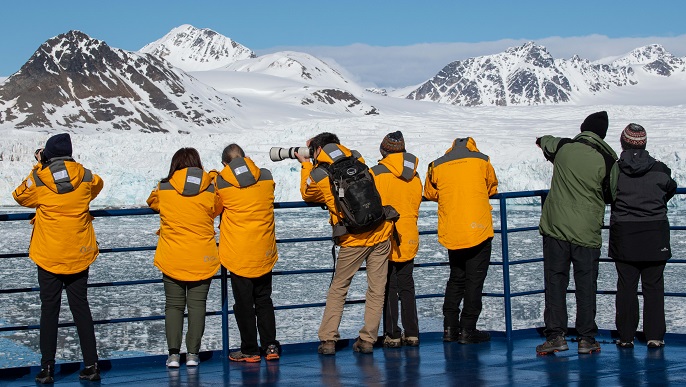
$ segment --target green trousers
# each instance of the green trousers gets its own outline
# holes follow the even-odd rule
[[[184,321],[184,312],[188,307],[188,330],[186,336],[186,347],[188,353],[199,353],[205,326],[206,302],[212,278],[200,281],[180,281],[164,275],[163,280],[166,298],[165,309],[165,328],[169,354],[179,353],[181,346]]]

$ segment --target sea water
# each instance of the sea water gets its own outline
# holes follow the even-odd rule
[[[130,318],[164,314],[165,297],[162,283],[89,288],[89,300],[94,320]],[[163,354],[167,351],[163,320],[95,325],[100,358],[112,358],[151,354]],[[94,224],[100,248],[156,246],[159,215],[140,216],[95,218]],[[154,250],[118,253],[102,253],[91,267],[89,283],[161,279],[161,273],[153,266]],[[276,306],[324,302],[332,273],[311,274],[274,276],[272,298]],[[277,239],[330,236],[327,212],[316,208],[276,209]],[[274,271],[332,269],[331,241],[326,241],[279,244],[279,258]],[[277,339],[282,343],[317,341],[317,331],[324,307],[276,311]],[[33,329],[0,333],[0,367],[8,367],[39,364],[39,331]],[[38,292],[0,294],[0,327],[39,324],[40,304]],[[36,267],[29,258],[0,258],[0,289],[38,287]],[[543,326],[544,294],[512,298],[513,329]],[[28,221],[0,222],[0,254],[27,252],[31,233]],[[536,230],[508,234],[509,262],[542,257],[541,238]],[[513,293],[543,289],[543,262],[510,266],[510,289]],[[415,268],[416,294],[443,294],[449,271],[448,266]],[[442,330],[442,297],[417,299],[420,328],[422,332]],[[484,297],[478,328],[503,331],[506,327],[503,297]],[[508,228],[537,226],[540,215],[540,205],[509,205],[507,210]],[[667,332],[686,333],[686,298],[666,297]],[[436,235],[425,235],[421,238],[416,264],[447,262],[447,250],[438,243]],[[79,361],[81,356],[75,327],[59,329],[57,360],[62,361]],[[340,328],[341,338],[355,338],[363,322],[364,305],[346,305]],[[208,316],[201,351],[222,349],[221,316]],[[597,325],[602,329],[614,329],[614,295],[598,295]],[[667,264],[665,272],[665,292],[682,292],[686,264]],[[490,265],[484,288],[484,293],[504,293],[503,265]],[[435,230],[437,224],[436,203],[422,203],[418,224],[421,231]],[[613,263],[600,263],[598,290],[616,290],[616,273]],[[349,300],[364,299],[366,289],[366,275],[363,270],[354,277],[348,296]],[[673,258],[686,259],[686,232],[672,231]],[[208,296],[207,311],[221,311],[220,281],[214,279]],[[240,346],[239,333],[232,314],[229,318],[229,342],[232,349]],[[502,262],[501,235],[495,234],[491,262]],[[671,225],[683,225],[686,212],[678,208],[670,210]],[[64,294],[59,322],[73,322]],[[574,326],[575,311],[574,294],[568,294],[569,326]],[[494,228],[500,229],[500,214],[497,202],[493,201]],[[603,231],[604,243],[600,257],[607,257],[607,231]],[[15,207],[0,209],[2,213],[27,211]],[[234,304],[229,286],[229,308]],[[570,288],[574,287],[573,275],[570,275]]]

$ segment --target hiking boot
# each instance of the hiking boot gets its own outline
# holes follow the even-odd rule
[[[634,342],[632,341],[624,341],[618,340],[614,343],[616,344],[618,348],[622,348],[629,349],[634,348]]]
[[[419,344],[420,342],[418,337],[414,336],[406,336],[408,337],[403,337],[402,340],[403,345],[408,346],[414,347],[419,346]]]
[[[186,366],[190,366],[193,367],[198,366],[200,362],[199,355],[195,353],[187,353],[186,358]]]
[[[371,354],[373,351],[373,344],[364,341],[360,338],[358,337],[356,341],[353,345],[352,348],[354,352],[357,352],[367,354]]]
[[[536,346],[536,351],[538,355],[548,355],[556,352],[565,351],[569,349],[567,342],[563,336],[558,336],[547,340],[543,344]]]
[[[396,339],[391,338],[390,336],[386,335],[383,342],[383,347],[388,348],[400,348],[402,345],[402,341],[400,338]]]
[[[578,346],[578,354],[590,354],[594,352],[600,352],[600,344],[593,338],[584,338],[579,341]]]
[[[48,365],[44,368],[42,368],[40,372],[36,375],[35,380],[37,383],[44,384],[50,384],[54,383],[54,365]]]
[[[335,345],[336,345],[336,341],[332,340],[325,340],[327,341],[322,341],[320,345],[318,347],[318,353],[324,355],[335,355],[336,350]]]
[[[95,363],[93,365],[86,367],[82,370],[80,371],[79,375],[79,379],[82,380],[93,381],[97,381],[101,380],[100,370],[98,365],[99,364]]]
[[[179,368],[180,364],[180,355],[178,354],[169,354],[166,362],[166,366],[169,368]]]
[[[245,354],[240,351],[234,351],[236,352],[231,352],[229,355],[229,360],[237,362],[244,362],[253,363],[260,362],[261,360],[261,356],[259,355],[253,355]]]
[[[490,341],[490,334],[484,331],[480,331],[477,329],[468,329],[464,328],[466,329],[462,329],[458,342],[462,344],[472,344]]]
[[[665,346],[665,342],[662,340],[648,340],[647,345],[648,348],[660,348]]]
[[[275,344],[270,344],[265,351],[265,356],[266,360],[270,361],[271,360],[276,360],[280,359],[280,352],[278,348]]]
[[[446,342],[454,342],[459,340],[460,338],[461,332],[461,328],[457,327],[446,327],[445,329],[444,327],[443,337],[443,341]]]

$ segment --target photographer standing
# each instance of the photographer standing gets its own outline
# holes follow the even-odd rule
[[[41,370],[34,379],[41,384],[54,383],[55,358],[62,289],[66,289],[69,306],[75,322],[81,346],[85,367],[79,374],[80,379],[92,381],[100,380],[100,375],[93,322],[87,296],[87,285],[90,265],[94,262],[99,252],[89,210],[89,204],[103,188],[103,179],[72,159],[72,145],[69,133],[64,133],[49,137],[44,149],[37,150],[34,156],[38,162],[33,168],[29,175],[13,193],[13,197],[19,205],[36,209],[36,215],[31,221],[33,228],[28,256],[37,264],[41,306],[40,330]]]
[[[354,158],[363,163],[364,161],[360,154],[341,145],[338,138],[335,134],[324,132],[307,141],[314,164],[297,152],[296,156],[302,165],[301,176],[301,194],[304,201],[322,203],[326,205],[330,213],[330,222],[332,226],[336,244],[341,246],[333,278],[328,292],[325,310],[318,334],[321,343],[318,348],[318,353],[326,355],[334,355],[336,342],[340,338],[339,327],[348,290],[354,275],[365,260],[368,285],[365,304],[364,325],[359,332],[359,336],[353,346],[355,352],[372,353],[374,344],[378,337],[378,331],[382,315],[391,237],[393,226],[392,222],[384,220],[369,231],[338,235],[343,223],[343,215],[333,195],[329,169],[331,165],[343,158]]]
[[[231,274],[231,283],[234,299],[234,313],[241,338],[240,350],[229,354],[229,360],[240,362],[260,362],[262,352],[267,360],[278,360],[280,356],[280,345],[276,338],[276,328],[274,308],[272,300],[272,270],[278,258],[275,233],[274,206],[274,197],[275,183],[269,170],[257,167],[251,159],[245,156],[243,149],[236,144],[231,144],[223,150],[222,159],[223,169],[216,178],[216,184],[223,206],[220,229],[219,255],[221,262]],[[258,331],[262,346],[258,346]]]

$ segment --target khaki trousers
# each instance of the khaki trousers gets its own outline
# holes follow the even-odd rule
[[[339,253],[334,276],[328,292],[325,310],[318,334],[320,341],[335,340],[341,339],[338,330],[342,316],[345,301],[352,279],[365,260],[368,286],[366,294],[364,321],[364,326],[359,330],[359,335],[362,340],[371,343],[376,343],[383,309],[388,266],[388,257],[390,253],[390,239],[376,245],[368,247],[341,247]]]

